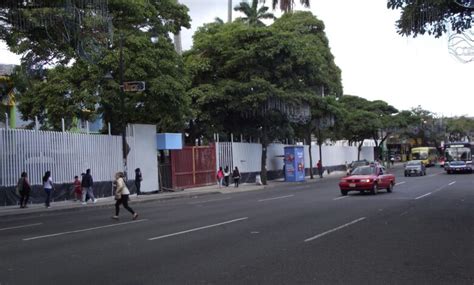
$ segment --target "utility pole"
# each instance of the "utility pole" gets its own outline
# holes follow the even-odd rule
[[[123,34],[121,31],[120,35],[119,46],[119,76],[120,84],[119,88],[120,90],[121,114],[121,120],[122,142],[122,151],[123,165],[123,169],[125,180],[127,180],[127,174],[128,170],[127,167],[127,152],[126,131],[126,127],[127,123],[125,117],[125,103],[124,80],[124,74],[123,76],[124,71],[123,48]]]
[[[233,9],[232,4],[232,0],[228,0],[228,23],[232,22],[232,11]]]

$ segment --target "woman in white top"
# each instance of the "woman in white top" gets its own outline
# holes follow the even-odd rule
[[[128,202],[130,193],[123,179],[124,176],[122,172],[117,172],[115,176],[115,181],[116,189],[115,198],[116,202],[115,207],[115,216],[111,217],[114,219],[119,219],[120,204],[123,204],[124,208],[128,210],[132,215],[133,220],[137,219],[138,215],[136,212],[134,212],[132,208],[128,206]]]
[[[43,182],[43,187],[46,194],[45,205],[48,208],[50,208],[50,200],[51,194],[54,189],[53,181],[52,180],[50,171],[46,171],[45,175],[44,175],[42,180]]]

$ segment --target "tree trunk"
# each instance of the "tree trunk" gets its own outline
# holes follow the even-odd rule
[[[267,149],[267,144],[268,146],[267,138],[267,134],[266,125],[264,122],[262,129],[262,139],[261,137],[262,143],[261,141],[262,147],[261,166],[261,180],[263,185],[267,185],[267,171],[266,167]]]
[[[319,148],[319,157],[320,169],[319,167],[318,171],[320,178],[323,178],[323,171],[324,173],[322,154],[322,145],[321,132],[319,128],[318,130],[318,136],[317,140]]]
[[[361,141],[358,146],[358,153],[357,160],[360,160],[360,154],[363,143],[363,141]]]
[[[308,134],[307,140],[308,138],[309,148],[309,169],[310,179],[314,179],[313,172],[313,165],[312,152],[311,135],[311,131],[308,131],[307,136]]]

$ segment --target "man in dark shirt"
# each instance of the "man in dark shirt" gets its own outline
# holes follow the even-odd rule
[[[93,202],[94,203],[98,202],[93,193],[93,187],[92,189],[93,183],[93,179],[90,173],[91,172],[90,169],[87,169],[85,175],[83,175],[81,184],[82,188],[82,204],[87,204],[86,199],[86,195],[88,195]]]

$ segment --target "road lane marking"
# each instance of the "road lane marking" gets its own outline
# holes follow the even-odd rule
[[[427,193],[418,197],[415,198],[415,200],[420,199],[424,197],[428,196],[432,194],[432,192],[428,192],[430,193]]]
[[[232,223],[237,222],[248,219],[248,217],[242,217],[244,218],[240,218],[215,224],[204,226],[188,230],[178,232],[170,234],[160,236],[147,239],[150,241],[161,239],[169,237],[183,234],[201,230],[209,228],[221,226],[223,225]]]
[[[188,204],[192,205],[204,203],[213,202],[227,200],[231,199],[231,197],[227,197],[229,198],[214,199],[201,201],[192,202],[188,203]]]
[[[268,201],[272,200],[281,199],[292,197],[295,195],[285,195],[287,196],[282,196],[271,198],[263,199],[257,201],[259,202]]]
[[[335,198],[332,200],[337,200],[346,198],[349,196],[343,196]]]
[[[30,227],[42,225],[44,223],[34,223],[36,224],[31,224],[19,226],[10,227],[4,228],[0,228],[0,231],[2,231],[16,229]]]
[[[404,212],[400,214],[400,216],[404,216],[404,215],[408,214],[408,211],[404,211]]]
[[[305,240],[303,241],[306,242],[312,241],[328,234],[344,228],[359,222],[365,220],[366,218],[367,217],[362,217],[360,218],[345,224],[324,232],[312,237]]]
[[[448,184],[450,186],[456,183],[456,181],[452,181],[452,182]]]
[[[395,184],[397,187],[397,185],[401,185],[406,183],[406,181],[402,181]]]
[[[113,224],[102,226],[78,230],[63,232],[52,234],[27,238],[24,238],[23,241],[27,241],[52,237],[53,237],[70,234],[78,233],[96,230],[106,228],[129,224],[143,222],[148,220],[147,219],[143,219],[139,220]]]

